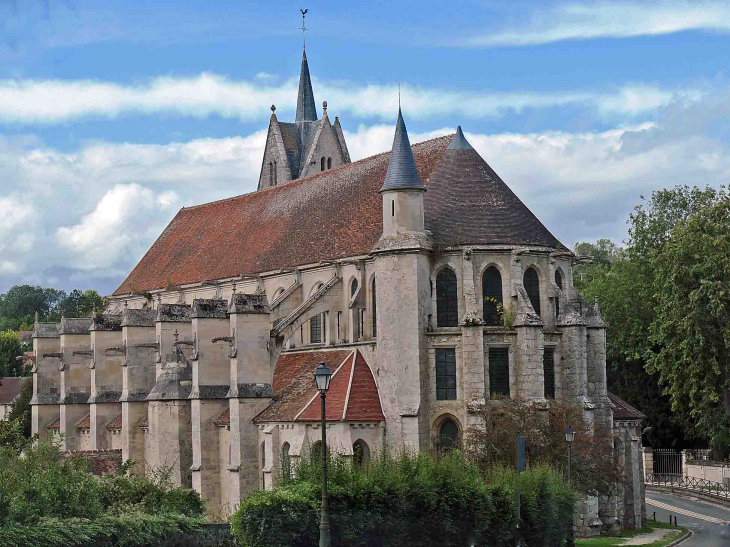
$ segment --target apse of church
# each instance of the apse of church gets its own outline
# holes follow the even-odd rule
[[[627,435],[625,426],[641,422],[640,414],[617,421],[606,388],[605,329],[597,303],[587,303],[571,283],[576,256],[555,238],[469,143],[460,126],[455,133],[412,145],[399,108],[391,152],[351,162],[339,120],[330,123],[325,102],[318,119],[307,58],[303,53],[295,122],[279,122],[273,106],[257,192],[181,209],[156,242],[110,298],[108,309],[87,319],[64,318],[60,325],[35,323],[33,431],[45,439],[62,432],[66,449],[116,451],[142,469],[171,468],[176,482],[198,489],[213,512],[226,515],[253,490],[271,488],[279,475],[317,447],[321,415],[312,371],[323,360],[334,370],[327,405],[328,438],[334,449],[351,458],[364,459],[384,448],[436,451],[453,447],[479,420],[479,412],[490,398],[503,397],[549,406],[553,400],[578,402],[587,417],[614,431],[628,453],[639,453],[640,440]],[[622,502],[626,496],[586,499],[575,519],[582,535],[592,535],[623,522],[642,522],[642,504]],[[209,219],[225,219],[225,230]]]

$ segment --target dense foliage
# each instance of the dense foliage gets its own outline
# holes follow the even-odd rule
[[[574,487],[584,493],[609,495],[622,477],[611,449],[613,441],[612,431],[602,428],[600,424],[587,419],[580,405],[551,402],[548,408],[541,410],[529,403],[506,399],[487,401],[481,414],[482,420],[478,427],[474,427],[467,431],[464,449],[470,459],[486,472],[495,465],[512,469],[516,467],[516,444],[515,439],[517,432],[524,432],[526,457],[528,466],[545,465],[553,469],[566,470],[568,452],[564,439],[564,431],[570,424],[576,432],[572,445],[571,476]]]
[[[724,189],[678,187],[657,192],[635,208],[629,219],[629,236],[624,249],[603,245],[578,244],[579,253],[597,256],[593,264],[577,266],[575,271],[582,273],[582,280],[576,279],[576,284],[588,300],[598,297],[603,316],[609,326],[607,354],[610,389],[645,412],[652,430],[645,442],[654,446],[686,446],[684,437],[716,437],[715,445],[728,436],[725,399],[728,362],[724,350],[728,342],[727,328],[730,275],[727,270],[728,240],[727,195]]]
[[[0,294],[0,330],[31,330],[37,312],[42,321],[58,321],[62,314],[71,317],[88,317],[94,308],[101,310],[106,304],[105,299],[95,290],[90,289],[83,291],[75,289],[67,294],[65,291],[28,285],[18,285],[10,288],[6,294]]]
[[[21,392],[12,403],[10,412],[6,419],[11,422],[17,420],[21,425],[23,434],[26,438],[30,438],[31,434],[31,401],[33,394],[33,381],[29,378],[25,386]]]
[[[16,358],[23,355],[25,348],[18,333],[10,330],[5,331],[0,331],[0,377],[11,376],[23,376],[29,372],[23,370],[22,363]]]
[[[549,546],[562,544],[571,518],[575,496],[559,476],[546,467],[535,468],[519,475],[495,466],[485,476],[457,450],[438,458],[423,454],[415,455],[402,454],[394,458],[383,452],[361,467],[342,457],[329,457],[329,502],[333,546],[397,547],[487,545],[492,546],[515,545],[516,536],[515,490],[519,488],[521,495],[521,527],[524,546]],[[304,461],[296,465],[290,478],[283,479],[273,491],[255,492],[244,501],[231,520],[233,532],[244,546],[308,547],[317,544],[321,495],[321,470],[319,461]]]

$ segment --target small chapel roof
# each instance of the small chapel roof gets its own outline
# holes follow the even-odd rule
[[[303,51],[301,66],[296,115],[296,121],[313,121],[317,120],[317,114],[306,53],[306,51]]]
[[[642,420],[647,418],[647,416],[631,405],[617,396],[607,391],[608,398],[614,406],[613,417],[614,420]]]
[[[426,190],[419,176],[400,107],[399,108],[394,138],[390,155],[388,169],[383,185],[380,189],[380,192],[391,190],[408,189],[415,189]]]
[[[359,350],[337,350],[333,351],[313,351],[282,354],[277,362],[273,383],[273,402],[254,419],[254,423],[274,422],[313,421],[321,421],[321,409],[313,375],[317,364],[323,361],[327,363],[333,372],[330,388],[327,394],[327,421],[380,421],[384,419],[377,388],[373,375],[364,357]]]

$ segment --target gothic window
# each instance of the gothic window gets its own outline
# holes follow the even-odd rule
[[[555,283],[562,292],[563,288],[563,284],[562,275],[560,270],[556,270],[555,273]]]
[[[540,306],[540,300],[539,279],[536,271],[532,268],[528,268],[524,274],[524,286],[533,308],[538,315],[541,315]]]
[[[322,327],[321,314],[313,316],[310,320],[310,343],[322,343]]]
[[[325,169],[325,159],[323,156],[321,159],[321,171],[324,171]]]
[[[370,450],[366,442],[359,438],[353,445],[353,462],[359,466],[362,466],[364,462],[369,461],[370,457]]]
[[[459,440],[459,429],[455,422],[450,419],[446,419],[441,425],[439,429],[439,434],[438,436],[439,440],[438,444],[440,450],[448,451],[457,447]]]
[[[457,281],[456,274],[449,267],[440,269],[436,279],[437,297],[437,327],[453,327],[458,326],[458,300]]]
[[[455,348],[436,348],[436,380],[437,400],[457,400],[456,387],[456,365]]]
[[[282,446],[281,453],[282,471],[282,475],[287,478],[290,478],[291,474],[290,444],[286,441]]]
[[[509,373],[509,365],[508,348],[498,348],[489,348],[489,360],[488,364],[489,368],[490,390],[490,395],[495,395],[510,396]]]
[[[547,399],[555,399],[555,377],[554,354],[554,348],[550,347],[545,347],[544,350],[543,362],[544,376],[544,397]]]
[[[261,484],[262,490],[265,490],[265,477],[264,470],[266,465],[265,452],[265,442],[262,442],[260,446],[261,471]]]
[[[353,279],[351,286],[351,297],[355,295],[357,291],[358,285],[358,281],[357,279]]]
[[[373,338],[377,337],[377,318],[376,295],[376,281],[373,276],[372,283],[372,326]]]
[[[483,306],[483,317],[487,325],[500,325],[500,317],[498,309],[498,304],[502,304],[503,300],[502,295],[502,282],[501,275],[498,269],[492,266],[485,270],[482,278]]]
[[[327,159],[327,169],[331,169],[332,165],[332,159],[331,157]]]

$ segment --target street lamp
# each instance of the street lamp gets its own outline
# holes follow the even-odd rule
[[[322,361],[316,368],[314,375],[318,391],[320,392],[321,402],[322,452],[322,467],[323,471],[322,480],[322,493],[319,547],[330,547],[330,541],[331,543],[328,503],[327,498],[327,454],[326,431],[326,394],[329,389],[332,373],[327,365]]]
[[[564,437],[568,447],[568,480],[569,486],[571,483],[571,445],[575,438],[575,430],[569,425],[564,432]],[[569,529],[568,534],[568,538],[567,545],[571,547],[575,545],[574,538],[574,527],[573,518],[571,515],[571,520]]]

